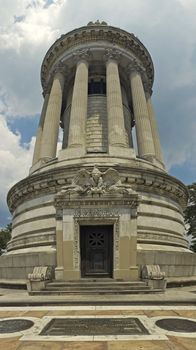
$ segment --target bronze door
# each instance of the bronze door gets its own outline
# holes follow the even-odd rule
[[[80,226],[80,238],[81,260],[81,277],[112,277],[113,265],[113,226],[106,225],[104,226],[95,226]]]

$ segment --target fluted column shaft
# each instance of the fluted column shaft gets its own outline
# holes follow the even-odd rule
[[[63,91],[64,83],[64,74],[61,72],[56,72],[54,77],[50,94],[47,107],[44,125],[42,137],[41,147],[40,154],[40,158],[54,158],[56,155],[57,142],[58,140],[59,126],[62,104]]]
[[[50,94],[47,92],[45,96],[43,105],[39,122],[36,138],[34,149],[34,151],[32,165],[36,164],[40,158],[40,152],[42,137],[43,130],[45,118],[46,112],[47,107]]]
[[[118,67],[118,63],[113,59],[109,59],[106,64],[106,75],[107,97],[107,105],[108,121],[109,143],[110,146],[115,146],[128,147],[126,139],[123,108],[121,90],[119,75]]]
[[[150,123],[151,127],[153,140],[154,144],[155,152],[156,159],[162,163],[163,165],[163,160],[161,148],[160,141],[159,133],[158,130],[155,116],[150,94],[148,91],[146,94],[147,105],[149,116]]]
[[[130,82],[131,86],[132,98],[134,113],[136,124],[136,132],[137,138],[138,152],[139,156],[146,158],[155,156],[155,152],[152,134],[148,111],[145,94],[141,77],[139,72],[135,71],[130,71]]]
[[[82,59],[78,63],[77,65],[75,78],[73,91],[71,111],[70,120],[69,132],[68,143],[68,147],[80,147],[84,148],[85,146],[86,135],[85,134],[86,123],[87,113],[88,89],[88,62]]]

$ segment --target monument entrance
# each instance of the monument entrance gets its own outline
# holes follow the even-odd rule
[[[98,277],[96,278],[112,277],[113,267],[113,225],[101,225],[95,226],[94,224],[90,226],[80,226],[80,239],[81,261],[81,277]]]

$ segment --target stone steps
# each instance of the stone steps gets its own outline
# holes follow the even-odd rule
[[[58,282],[54,281],[47,284],[44,290],[38,291],[33,291],[28,294],[32,295],[118,295],[141,294],[162,292],[159,289],[153,290],[142,281],[125,282],[113,281],[109,280],[103,281],[91,280],[89,281],[81,281],[75,282],[77,281],[63,282],[64,281]]]

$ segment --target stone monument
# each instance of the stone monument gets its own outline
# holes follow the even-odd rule
[[[8,244],[7,253],[0,258],[1,279],[25,279],[35,266],[54,266],[56,280],[79,280],[83,278],[111,278],[115,280],[131,281],[140,279],[142,265],[159,265],[168,277],[190,277],[196,274],[196,256],[189,250],[184,231],[183,211],[187,202],[187,191],[185,186],[177,179],[167,174],[162,157],[159,137],[151,100],[154,75],[153,63],[150,54],[137,37],[125,31],[97,21],[63,35],[50,47],[44,58],[41,69],[41,79],[44,101],[37,133],[32,166],[29,175],[12,187],[8,194],[8,205],[13,216],[12,239]],[[59,124],[63,132],[62,142],[59,139]],[[136,142],[133,136],[136,131]]]

